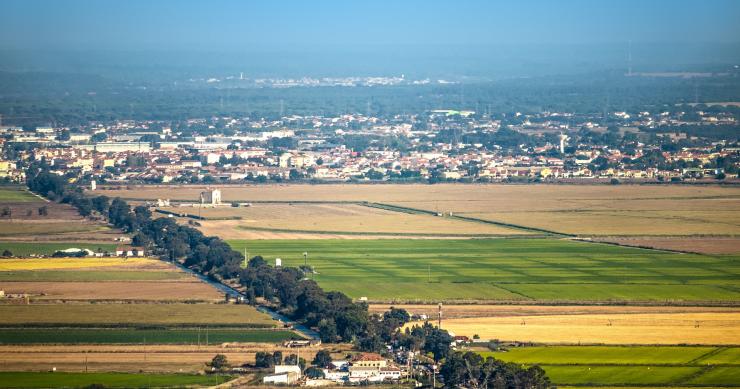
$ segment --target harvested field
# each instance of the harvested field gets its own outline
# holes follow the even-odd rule
[[[0,241],[0,252],[7,250],[11,252],[14,256],[19,256],[42,255],[51,256],[57,251],[71,248],[86,249],[98,252],[114,252],[117,245],[112,243],[91,243],[69,242],[22,242]]]
[[[253,306],[225,304],[186,304],[182,303],[162,304],[157,303],[139,304],[91,304],[87,303],[71,304],[41,304],[25,305],[0,305],[0,325],[10,326],[33,325],[41,326],[60,325],[84,325],[88,326],[103,325],[166,325],[170,326],[199,325],[222,325],[252,327],[274,327],[278,324],[267,315],[259,312]]]
[[[344,234],[395,235],[464,236],[518,235],[527,234],[522,231],[489,224],[475,223],[423,214],[403,213],[353,204],[279,204],[257,203],[250,207],[236,208],[229,207],[197,209],[189,208],[162,208],[170,212],[194,214],[208,219],[241,218],[237,221],[227,221],[236,228],[250,231],[301,233]],[[223,228],[225,222],[216,220],[199,221],[208,231],[215,231],[209,224],[214,224],[219,228]]]
[[[227,241],[239,252],[246,250],[251,256],[260,255],[271,261],[277,257],[282,258],[284,265],[297,266],[304,263],[303,253],[308,251],[308,262],[316,273],[311,275],[324,289],[341,291],[355,298],[366,297],[372,302],[502,301],[579,302],[644,302],[670,304],[693,302],[732,302],[740,300],[740,292],[734,288],[740,273],[735,257],[719,257],[672,253],[558,239],[500,239],[408,240],[273,240]]]
[[[736,254],[740,253],[740,238],[732,237],[615,237],[611,238],[607,237],[593,239],[598,241],[638,247],[647,247],[664,250],[669,250],[717,255],[732,254]]]
[[[116,328],[105,329],[89,328],[55,328],[51,329],[11,328],[4,328],[0,333],[0,344],[145,344],[189,344],[193,345],[204,344],[219,344],[235,342],[246,343],[278,343],[292,339],[304,339],[293,332],[288,330],[254,329],[191,328],[185,329],[150,329]]]
[[[660,185],[481,185],[447,184],[429,185],[416,184],[412,185],[273,185],[227,186],[221,188],[225,202],[236,201],[369,201],[442,212],[451,211],[455,214],[581,235],[740,235],[740,188],[717,186]],[[101,190],[96,193],[135,199],[170,198],[174,200],[196,201],[203,186],[178,187],[176,192],[169,187],[142,186],[127,190]]]
[[[228,360],[234,365],[253,364],[257,351],[282,351],[285,356],[297,351],[279,345],[262,343],[231,343],[215,345],[207,345],[203,342],[200,346],[184,345],[34,345],[13,346],[9,345],[0,345],[0,371],[37,371],[55,366],[61,371],[80,372],[85,370],[85,359],[89,371],[154,372],[172,372],[176,371],[193,372],[202,371],[213,356],[220,353],[226,355]],[[327,349],[339,356],[350,350],[348,345],[323,345],[300,349],[300,356],[310,361],[319,349]]]
[[[151,269],[162,270],[166,269],[177,270],[174,266],[157,259],[143,258],[139,257],[131,258],[103,257],[101,258],[12,258],[0,260],[0,272],[5,271],[29,271],[44,270],[95,269],[99,268],[112,269],[127,269],[136,270]]]
[[[186,279],[181,281],[168,282],[152,281],[137,281],[123,282],[119,281],[89,282],[0,282],[0,290],[4,290],[6,294],[28,294],[32,300],[127,300],[131,301],[142,300],[158,301],[197,300],[219,301],[223,299],[223,295],[214,288],[196,279]]]
[[[654,314],[669,313],[673,314],[690,313],[740,313],[740,308],[728,307],[667,306],[637,306],[593,305],[517,305],[510,304],[504,305],[494,305],[476,304],[460,305],[444,304],[443,309],[443,315],[444,319],[469,318],[482,318],[505,317],[565,315],[622,314]],[[431,318],[437,317],[438,309],[438,304],[371,304],[368,309],[372,313],[382,313],[388,310],[391,306],[407,310],[410,314],[425,315]]]
[[[514,341],[555,344],[686,344],[709,345],[740,345],[740,311],[730,313],[694,313],[628,314],[596,314],[506,317],[453,319],[443,321],[442,327],[458,335],[472,336],[477,334],[483,339],[497,339],[507,341]]]

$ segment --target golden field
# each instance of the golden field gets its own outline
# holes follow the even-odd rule
[[[658,185],[518,185],[490,184],[472,185],[456,184],[368,185],[332,184],[328,185],[258,185],[221,187],[223,201],[365,201],[386,203],[438,212],[450,212],[454,214],[551,230],[558,232],[585,235],[740,235],[740,188],[721,186]],[[204,186],[165,187],[143,186],[129,189],[115,189],[99,190],[94,193],[133,199],[147,199],[168,198],[175,200],[196,201]],[[327,224],[327,230],[339,230]]]
[[[209,220],[199,221],[204,230],[212,231],[226,226],[249,232],[278,232],[301,233],[342,234],[365,234],[374,235],[385,234],[459,236],[520,235],[527,233],[519,230],[481,223],[474,223],[429,215],[403,213],[353,204],[282,204],[256,203],[249,207],[238,208],[226,207],[201,209],[184,207],[162,208],[167,211],[197,215],[207,218],[239,217],[239,220]],[[238,237],[228,236],[233,239]]]
[[[443,320],[441,327],[457,335],[465,335],[471,337],[477,334],[483,339],[498,339],[504,341],[512,341],[557,344],[680,344],[733,345],[740,344],[740,311],[717,313],[662,313],[602,314],[529,316],[468,318]]]
[[[121,268],[142,269],[146,268],[153,269],[164,269],[168,267],[163,261],[147,258],[126,258],[105,257],[101,258],[11,258],[0,260],[0,271],[22,271],[45,270],[84,269],[99,268]]]

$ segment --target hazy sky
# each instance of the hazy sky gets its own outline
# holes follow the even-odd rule
[[[580,1],[415,1],[351,0],[271,1],[99,0],[1,0],[0,5],[0,49],[30,49],[49,48],[72,49],[222,49],[280,46],[302,49],[316,46],[381,45],[538,44],[584,44],[626,42],[659,42],[682,43],[712,42],[737,43],[740,39],[740,1],[727,0],[613,1],[584,0]]]

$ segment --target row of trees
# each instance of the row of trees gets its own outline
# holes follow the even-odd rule
[[[484,358],[479,353],[469,352],[456,352],[449,355],[440,369],[446,388],[480,388],[513,389],[523,388],[534,389],[543,389],[551,387],[551,383],[544,370],[537,365],[527,368],[514,363],[507,363],[490,357]]]

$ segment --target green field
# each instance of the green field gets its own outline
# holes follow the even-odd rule
[[[250,256],[261,255],[271,264],[276,257],[281,257],[285,266],[296,266],[304,263],[303,252],[308,252],[309,265],[313,266],[316,274],[310,276],[326,289],[342,291],[355,298],[365,296],[371,301],[408,300],[524,300],[549,301],[740,301],[740,257],[684,254],[555,239],[519,239],[419,240],[328,240],[233,240],[228,242],[238,251],[247,250]]]
[[[47,255],[52,255],[57,251],[71,248],[88,249],[94,251],[98,251],[98,249],[110,252],[115,251],[117,244],[85,243],[79,243],[75,242],[63,243],[29,242],[0,242],[0,252],[7,250],[11,251],[14,256]],[[82,227],[88,228],[83,225]]]
[[[490,356],[502,360],[527,365],[539,364],[546,371],[553,383],[560,385],[578,385],[611,386],[624,385],[664,386],[694,385],[699,386],[740,386],[740,361],[736,358],[740,353],[740,348],[730,347],[612,346],[551,346],[547,347],[529,347],[515,348],[505,352],[480,352],[484,356]]]
[[[106,387],[121,388],[154,387],[213,386],[231,380],[230,376],[209,375],[169,374],[154,374],[104,373],[27,372],[0,372],[0,388],[76,388],[85,387],[95,384],[100,384]]]
[[[26,329],[6,328],[0,329],[0,344],[200,344],[218,344],[232,342],[277,343],[291,339],[301,339],[295,333],[285,330],[224,329],[214,329],[205,327],[201,329],[104,329],[82,328]]]
[[[31,193],[27,191],[25,187],[17,186],[0,186],[0,203],[7,202],[41,202],[42,200],[36,196]]]

